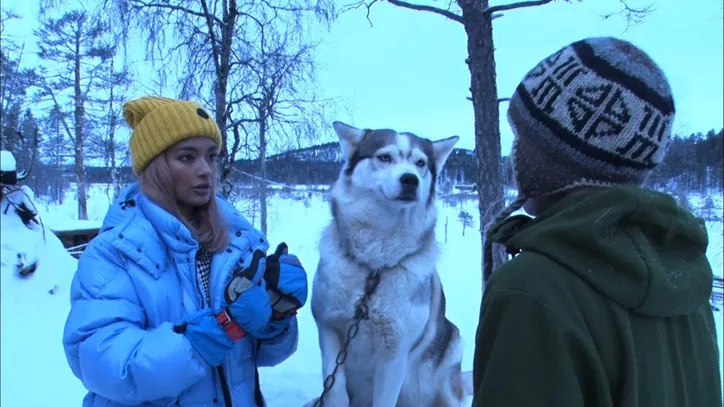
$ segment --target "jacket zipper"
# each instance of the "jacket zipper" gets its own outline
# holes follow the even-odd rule
[[[262,393],[261,393],[259,377],[257,364],[256,360],[259,352],[262,345],[261,341],[257,341],[254,356],[254,372],[255,376],[254,393],[254,398],[256,403],[258,407],[262,407],[266,406],[266,404]]]
[[[217,366],[217,370],[224,400],[225,407],[233,407],[230,392],[223,368],[223,365]],[[195,271],[197,285],[197,289],[202,293],[202,308],[206,308],[211,306],[211,293],[206,290],[206,288],[200,280],[197,266]],[[211,265],[210,263],[208,272],[209,274],[208,278],[210,278],[211,269]],[[198,256],[198,248],[195,256]],[[213,393],[217,393],[215,389]]]
[[[219,378],[221,385],[224,402],[225,407],[233,407],[231,400],[231,397],[227,381],[226,380],[225,373],[221,365],[216,367],[219,375]]]
[[[217,370],[219,377],[220,382],[222,389],[222,393],[224,400],[224,407],[233,407],[230,392],[225,373],[223,369],[223,365],[219,365],[221,366],[217,366]],[[260,388],[259,381],[258,370],[255,363],[255,401],[259,407],[266,405],[261,393]],[[260,345],[262,344],[258,343],[256,351],[258,353]],[[209,303],[210,301],[210,293],[206,293],[209,297]],[[254,246],[254,251],[256,248]],[[198,286],[198,279],[197,284]]]

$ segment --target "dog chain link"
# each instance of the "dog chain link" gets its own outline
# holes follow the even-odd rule
[[[368,275],[365,284],[364,292],[363,296],[359,299],[356,305],[355,314],[352,324],[348,327],[347,336],[344,345],[336,357],[334,370],[325,378],[323,386],[323,391],[312,407],[324,407],[324,398],[334,385],[337,372],[340,367],[346,360],[350,343],[358,334],[360,321],[369,319],[369,308],[368,303],[370,298],[376,290],[380,281],[380,273],[372,271]]]

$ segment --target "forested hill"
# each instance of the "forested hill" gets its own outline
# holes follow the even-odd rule
[[[694,190],[723,189],[723,155],[722,141],[723,131],[717,132],[711,131],[705,134],[693,134],[686,137],[677,137],[670,143],[667,156],[663,164],[656,169],[647,180],[647,184],[652,187],[690,191]],[[337,178],[342,162],[341,152],[337,143],[327,143],[270,156],[267,160],[268,180],[289,185],[331,184]],[[444,185],[474,184],[476,177],[476,160],[473,150],[454,149],[440,178]],[[53,184],[74,182],[73,166],[54,168],[36,163],[36,168],[27,182],[41,191],[49,186],[47,180],[54,180]],[[110,182],[109,172],[106,168],[87,167],[86,172],[89,182]],[[236,169],[252,175],[258,175],[258,160],[238,160],[234,165]],[[505,182],[509,186],[513,185],[510,161],[508,157],[504,157]],[[127,182],[134,178],[130,168],[123,167],[120,172],[122,180]],[[252,182],[251,178],[242,175],[236,178],[236,182],[244,183]],[[56,176],[60,171],[60,177]]]
[[[294,150],[271,156],[267,159],[268,179],[290,185],[297,184],[331,184],[338,176],[342,163],[342,155],[338,143],[327,143],[298,150]],[[450,156],[443,178],[456,183],[471,183],[475,178],[476,166],[473,150],[455,149]],[[241,160],[236,163],[236,168],[242,171],[255,174],[258,172],[258,161],[250,160]]]
[[[648,177],[647,184],[654,187],[681,188],[686,190],[709,189],[722,189],[724,164],[723,159],[724,151],[722,142],[724,131],[712,131],[705,134],[699,133],[683,137],[675,137],[668,147],[667,155],[663,163]],[[342,161],[341,152],[337,143],[328,143],[270,156],[268,160],[268,175],[271,180],[291,185],[296,184],[329,184],[335,180],[339,172]],[[473,150],[455,149],[451,155],[441,177],[442,181],[457,184],[473,184],[476,178],[476,160]],[[243,160],[236,163],[237,169],[254,174],[258,173],[258,162]],[[509,157],[503,157],[503,166],[505,173],[505,181],[508,186],[513,186],[513,177]]]

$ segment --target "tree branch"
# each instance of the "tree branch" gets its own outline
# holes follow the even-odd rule
[[[627,23],[626,31],[632,23],[637,24],[643,21],[646,16],[651,13],[655,10],[654,6],[650,4],[641,8],[636,8],[629,6],[627,0],[619,0],[622,7],[620,11],[608,13],[602,16],[604,20],[608,19],[613,16],[618,15],[623,15]]]
[[[73,143],[75,143],[75,139],[69,125],[66,121],[63,113],[65,113],[57,99],[55,94],[52,89],[48,84],[44,81],[39,85],[45,90],[46,94],[50,95],[52,99],[55,106],[61,114],[60,120],[66,132],[68,137],[70,138]]]
[[[532,0],[528,1],[522,1],[520,2],[501,5],[488,7],[484,12],[484,15],[489,16],[493,14],[493,13],[511,10],[521,8],[538,6],[547,4],[552,2],[554,0]]]
[[[463,22],[462,17],[450,11],[430,6],[414,4],[399,0],[386,0],[390,3],[396,6],[413,10],[430,12],[436,14],[441,15],[451,20],[462,24]]]
[[[205,0],[201,0],[201,4],[204,12],[204,17],[207,24],[208,30],[208,35],[211,40],[211,44],[213,59],[215,70],[217,77],[221,74],[220,60],[220,52],[218,48],[218,45],[214,31],[214,24],[213,22],[215,18],[209,11],[208,6]]]
[[[245,123],[258,123],[260,119],[256,118],[249,119],[243,118],[245,119],[231,120],[230,119],[230,123],[227,125],[226,130],[231,129],[236,126],[242,125]]]
[[[416,4],[401,0],[385,0],[395,6],[412,10],[429,12],[443,16],[458,23],[463,24],[463,20],[461,16],[448,10],[430,6]],[[364,0],[343,7],[341,13],[365,6],[367,10],[367,18],[371,25],[370,16],[370,11],[372,6],[380,0],[373,0],[368,3]]]
[[[169,9],[167,10],[177,11],[203,18],[207,18],[210,14],[207,14],[186,8],[181,6],[169,4],[155,3],[146,2],[139,0],[132,0],[132,5],[137,8],[142,8],[146,7],[150,8]],[[225,25],[221,20],[214,16],[211,17],[220,25]]]

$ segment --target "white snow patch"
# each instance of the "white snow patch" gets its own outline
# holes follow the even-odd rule
[[[102,221],[92,220],[63,219],[55,218],[50,218],[45,221],[49,229],[50,229],[56,232],[62,232],[72,231],[92,229],[98,229],[102,226]]]
[[[78,261],[70,255],[49,228],[37,225],[32,229],[27,228],[11,208],[7,214],[3,213],[0,221],[2,249],[2,266],[0,270],[0,319],[2,326],[0,333],[0,371],[4,372],[1,377],[0,405],[9,406],[45,407],[50,406],[78,406],[86,391],[71,372],[62,348],[62,336],[65,319],[69,310],[69,289]],[[15,272],[15,263],[19,254],[29,261],[37,261],[38,265],[36,271],[24,279]]]

